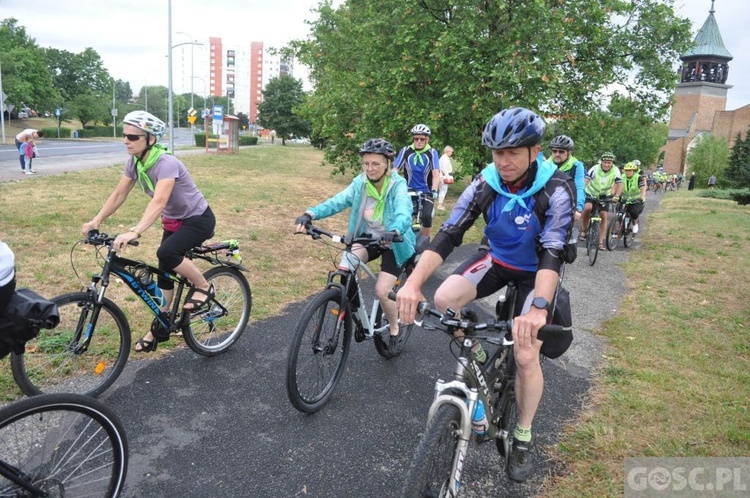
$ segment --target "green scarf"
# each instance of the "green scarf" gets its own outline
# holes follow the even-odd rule
[[[571,170],[577,160],[575,157],[571,155],[565,162],[558,167],[559,170],[566,173]],[[575,175],[571,175],[569,176],[573,176]]]
[[[366,192],[368,196],[374,198],[376,201],[372,221],[383,221],[384,210],[385,206],[385,199],[390,179],[390,176],[384,176],[383,182],[380,193],[373,183],[368,179],[366,183]]]
[[[148,187],[153,193],[155,190],[153,183],[146,173],[152,168],[162,154],[171,154],[168,148],[160,144],[155,144],[151,149],[145,164],[140,161],[139,159],[134,156],[133,157],[136,166],[138,183],[145,193],[145,187]]]
[[[425,163],[423,163],[423,157],[421,157],[431,149],[431,147],[428,143],[422,150],[417,150],[415,149],[413,144],[410,146],[415,153],[416,154],[415,163],[421,166]]]

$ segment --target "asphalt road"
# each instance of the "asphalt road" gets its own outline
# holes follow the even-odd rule
[[[394,360],[382,360],[371,343],[353,343],[345,373],[330,403],[315,415],[299,414],[287,400],[285,389],[286,352],[303,303],[291,303],[280,316],[252,323],[238,343],[226,354],[213,358],[201,357],[184,347],[155,362],[134,352],[124,374],[102,399],[120,415],[126,428],[130,447],[130,463],[124,497],[387,497],[396,496],[425,424],[436,378],[449,378],[455,362],[448,349],[449,339],[443,334],[416,329],[403,354]],[[602,342],[593,334],[605,320],[614,314],[626,285],[618,264],[638,251],[639,240],[633,249],[601,253],[595,266],[589,267],[584,248],[580,247],[578,260],[567,268],[564,285],[570,290],[576,338],[570,350],[558,360],[544,362],[545,392],[533,429],[539,446],[536,474],[525,484],[512,484],[499,469],[500,460],[493,443],[471,448],[465,473],[465,497],[534,497],[546,475],[561,472],[542,450],[557,441],[566,423],[580,410],[590,386],[591,372],[602,356]],[[477,247],[470,245],[457,249],[424,289],[430,298],[441,281]],[[650,194],[646,213],[658,208],[658,200]],[[493,300],[477,304],[488,313],[494,308]],[[63,169],[78,169],[82,163],[77,160]],[[146,331],[132,331],[134,340]]]

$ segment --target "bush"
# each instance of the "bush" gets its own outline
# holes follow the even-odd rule
[[[58,138],[58,127],[49,127],[47,128],[42,128],[40,131],[44,133],[44,138]],[[62,125],[59,129],[60,134],[60,138],[72,138],[72,129],[68,127],[62,127]]]
[[[113,137],[113,131],[112,126],[88,126],[83,129],[78,130],[78,138],[106,137]],[[121,126],[118,126],[114,135],[121,138],[123,131]]]
[[[205,147],[206,143],[206,134],[204,133],[195,133],[194,135],[196,147]],[[211,138],[216,138],[216,135],[211,135]]]
[[[258,137],[256,136],[240,136],[239,139],[239,145],[242,146],[248,146],[257,145],[258,141]]]

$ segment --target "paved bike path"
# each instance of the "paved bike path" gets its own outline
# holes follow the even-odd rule
[[[397,495],[425,424],[436,378],[449,378],[455,364],[446,335],[417,328],[400,358],[387,361],[378,356],[372,342],[352,343],[347,369],[329,404],[315,415],[298,413],[286,399],[285,378],[287,349],[304,302],[291,304],[282,315],[252,324],[240,341],[228,353],[214,358],[200,357],[185,347],[157,361],[131,361],[142,356],[133,354],[123,377],[102,398],[120,414],[127,429],[131,455],[125,497],[388,497]],[[571,291],[575,332],[573,347],[561,359],[544,362],[546,384],[543,398],[533,430],[541,447],[556,443],[566,422],[580,409],[590,384],[590,373],[601,357],[602,342],[591,334],[607,318],[613,315],[624,290],[624,278],[618,266],[632,250],[600,253],[596,266],[590,267],[583,247],[579,247],[579,259],[567,268],[564,285]],[[537,454],[538,470],[525,484],[511,484],[499,469],[500,459],[493,443],[472,448],[465,473],[466,497],[534,496],[546,474],[559,472],[541,450]],[[471,244],[457,249],[424,289],[429,298],[447,274],[477,248]],[[648,202],[647,210],[655,209],[656,202]]]

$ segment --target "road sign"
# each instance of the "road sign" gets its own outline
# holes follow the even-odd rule
[[[201,112],[201,118],[204,119],[210,114],[210,110],[208,109],[203,109]]]
[[[223,120],[224,110],[223,111],[223,106],[219,105],[214,105],[213,108],[213,119],[216,120]]]
[[[195,123],[197,116],[193,115],[189,115],[187,118],[189,122],[191,125]]]
[[[7,98],[7,96],[4,92],[0,92],[0,103],[4,103]]]
[[[191,107],[191,108],[187,110],[187,115],[190,116],[196,116],[197,113],[195,109]]]

